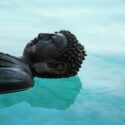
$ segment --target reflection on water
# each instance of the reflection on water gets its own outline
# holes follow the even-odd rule
[[[79,77],[75,76],[77,77],[72,77],[68,79],[67,78],[63,79],[50,79],[52,80],[42,79],[36,78],[35,80],[35,84],[34,88],[21,92],[14,93],[2,95],[0,95],[0,108],[3,108],[11,106],[24,101],[28,102],[31,106],[36,107],[54,108],[57,109],[65,109],[71,106],[74,102],[76,97],[79,93],[82,86]]]
[[[80,79],[76,77],[68,79],[57,80],[39,79],[36,78],[36,85],[31,89],[23,92],[0,95],[0,125],[75,125],[125,125],[125,61],[124,57],[125,53],[125,0],[73,0],[71,1],[65,0],[2,0],[0,2],[0,52],[5,52],[13,55],[20,56],[22,55],[23,49],[27,42],[31,40],[40,32],[51,32],[58,31],[62,29],[68,29],[78,36],[78,40],[84,45],[88,55],[79,74]],[[80,91],[81,84],[85,86]]]

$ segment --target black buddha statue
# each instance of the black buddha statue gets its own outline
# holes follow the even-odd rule
[[[84,46],[80,44],[75,36],[75,35],[68,31],[62,30],[61,31],[53,33],[41,33],[33,40],[27,44],[24,50],[23,55],[22,57],[15,57],[11,55],[3,53],[0,53],[0,93],[6,93],[19,91],[27,89],[33,87],[34,83],[33,77],[50,78],[64,78],[74,76],[77,74],[86,55],[84,48]]]

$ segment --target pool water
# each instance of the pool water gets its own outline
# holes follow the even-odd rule
[[[43,79],[35,78],[35,86],[31,89],[20,92],[8,94],[0,94],[0,125],[124,125],[125,123],[125,65],[125,48],[125,1],[123,0],[92,0],[94,1],[87,0],[74,0],[70,1],[62,0],[22,0],[4,0],[0,2],[0,52],[4,52],[16,56],[21,56],[26,43],[33,39],[35,37],[41,32],[54,32],[63,29],[67,29],[73,32],[77,37],[80,42],[84,45],[88,55],[86,58],[78,75],[74,77],[62,79]]]

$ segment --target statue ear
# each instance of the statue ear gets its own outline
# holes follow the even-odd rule
[[[65,63],[56,61],[52,61],[54,62],[49,63],[51,62],[47,63],[48,62],[40,63],[35,63],[33,66],[34,70],[39,73],[49,73],[60,74],[64,74],[62,73],[66,72],[67,68],[67,65]]]
[[[49,72],[57,73],[61,74],[65,72],[66,72],[67,68],[67,64],[63,62],[55,61],[57,62],[49,63],[45,63],[47,64],[47,68]]]

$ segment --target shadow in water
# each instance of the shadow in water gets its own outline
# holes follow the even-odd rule
[[[28,102],[31,106],[36,107],[53,108],[62,110],[67,108],[71,106],[74,102],[76,97],[79,93],[82,86],[81,82],[78,76],[73,77],[60,79],[43,79],[35,78],[35,86],[31,89],[24,91],[15,93],[0,95],[0,108],[4,108],[21,102],[24,101]]]

